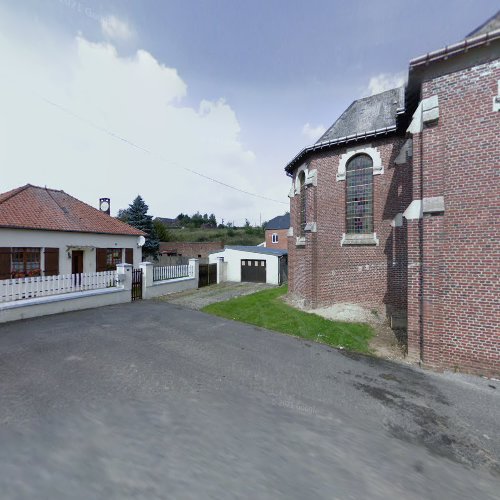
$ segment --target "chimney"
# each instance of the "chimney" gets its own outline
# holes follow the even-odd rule
[[[107,214],[108,215],[110,215],[110,198],[100,198],[99,201],[99,210]]]

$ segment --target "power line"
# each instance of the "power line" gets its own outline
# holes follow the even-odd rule
[[[31,91],[46,103],[54,107],[93,128],[110,136],[115,139],[120,141],[145,153],[156,157],[163,162],[189,172],[203,178],[228,188],[247,195],[281,204],[288,205],[288,203],[244,190],[221,181],[179,164],[166,159],[151,150],[140,145],[118,134],[87,119],[81,116],[67,108],[45,97],[34,91]]]

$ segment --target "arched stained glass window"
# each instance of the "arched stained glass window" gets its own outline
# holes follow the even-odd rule
[[[370,156],[365,154],[361,154],[353,157],[347,164],[346,169],[346,233],[355,234],[364,234],[373,232],[373,162]]]

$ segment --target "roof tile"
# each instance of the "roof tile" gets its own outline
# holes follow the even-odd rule
[[[44,188],[28,184],[4,193],[0,194],[0,227],[61,231],[92,233],[134,235],[145,235],[141,231],[69,195],[63,191]]]

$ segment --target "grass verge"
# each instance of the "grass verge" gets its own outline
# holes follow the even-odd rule
[[[272,330],[337,347],[341,347],[354,351],[366,353],[370,353],[369,340],[374,334],[373,329],[368,324],[331,321],[314,314],[301,311],[286,304],[279,298],[287,293],[287,286],[261,291],[253,294],[209,305],[203,308],[204,312],[218,316],[251,324]]]

